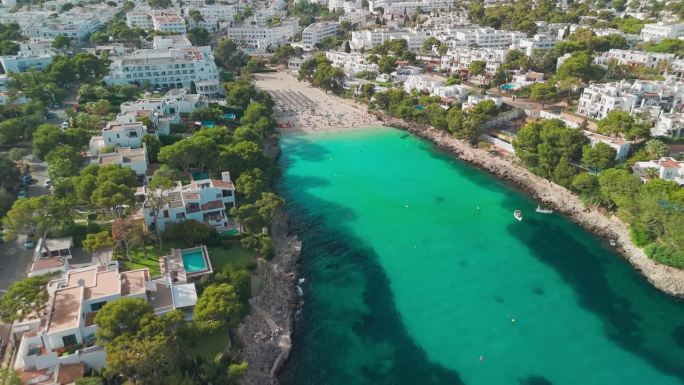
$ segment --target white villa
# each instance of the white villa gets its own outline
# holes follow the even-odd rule
[[[147,97],[129,102],[125,102],[120,105],[121,112],[117,115],[116,120],[121,123],[132,123],[138,121],[143,118],[148,118],[155,125],[154,129],[148,128],[148,133],[155,132],[157,136],[170,134],[170,124],[180,123],[180,114],[185,113],[190,113],[199,108],[208,106],[208,97],[198,94],[191,94],[185,89],[170,89],[163,97]]]
[[[197,300],[197,296],[194,284],[183,281],[173,282],[168,275],[158,279],[151,279],[148,268],[123,272],[94,265],[67,271],[64,277],[50,282],[48,288],[49,300],[46,307],[13,324],[11,336],[20,341],[13,366],[23,378],[47,378],[71,366],[80,368],[82,377],[84,369],[102,369],[106,364],[106,357],[104,349],[96,344],[94,319],[97,313],[106,303],[123,298],[141,298],[151,303],[156,314],[160,315],[175,309],[182,309],[188,317]]]
[[[144,178],[147,172],[149,163],[148,163],[146,147],[144,145],[140,148],[122,147],[115,147],[114,152],[92,155],[91,158],[90,163],[100,165],[114,164],[119,165],[122,167],[131,168],[140,179]]]
[[[102,135],[91,137],[89,145],[90,154],[97,154],[102,147],[108,146],[123,147],[138,148],[142,147],[142,138],[147,132],[147,127],[140,122],[136,121],[128,123],[121,123],[117,121],[109,121],[102,130]]]
[[[669,180],[677,182],[680,186],[684,184],[684,161],[678,161],[670,157],[664,157],[657,160],[653,160],[645,162],[636,162],[632,169],[634,173],[640,177],[643,181],[647,181],[649,177],[647,170],[651,169],[656,170],[659,178],[665,180]]]
[[[235,206],[235,188],[230,178],[230,173],[226,171],[222,173],[220,180],[214,179],[206,179],[194,180],[189,184],[183,185],[179,180],[170,191],[166,192],[151,189],[147,186],[139,187],[135,195],[138,202],[143,203],[141,210],[147,227],[151,230],[155,229],[155,219],[160,231],[163,231],[168,223],[175,223],[187,220],[194,220],[207,223],[215,227],[219,231],[236,230],[235,222],[229,217],[229,210]],[[165,195],[167,202],[159,212],[155,213],[148,203],[148,195]]]
[[[628,155],[631,143],[631,142],[618,137],[612,137],[599,134],[589,131],[583,131],[584,135],[590,140],[590,146],[593,147],[598,143],[602,143],[606,144],[616,150],[616,155],[615,159],[620,160],[624,158]]]

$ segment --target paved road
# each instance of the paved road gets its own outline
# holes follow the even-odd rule
[[[11,284],[25,277],[32,259],[32,250],[26,250],[23,246],[25,235],[20,235],[16,241],[4,242],[0,243],[0,293],[4,293]]]

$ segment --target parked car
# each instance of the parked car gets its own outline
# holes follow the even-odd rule
[[[20,187],[17,194],[17,198],[22,199],[20,198],[25,198],[27,197],[27,193],[26,192],[23,188],[24,187]]]
[[[24,247],[27,249],[32,249],[34,246],[34,241],[32,238],[28,237],[27,238],[24,243]]]
[[[69,123],[67,121],[63,121],[65,122],[62,122],[61,127],[62,129],[66,129],[69,128]]]
[[[46,180],[44,182],[44,187],[49,189],[50,188],[52,187],[52,183],[51,178],[46,178]]]
[[[28,184],[31,183],[32,179],[32,178],[31,174],[25,174],[22,178],[22,180],[24,184]]]

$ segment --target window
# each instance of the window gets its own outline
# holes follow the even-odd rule
[[[67,335],[62,337],[63,343],[65,347],[68,347],[73,346],[78,344],[78,342],[75,335],[73,334],[69,335]]]
[[[100,301],[102,302],[98,302],[91,304],[91,311],[95,312],[96,311],[100,310],[107,302],[108,301]]]
[[[169,212],[168,210],[164,210],[163,213],[163,218],[169,218]]]

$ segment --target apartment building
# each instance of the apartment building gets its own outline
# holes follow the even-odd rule
[[[148,169],[147,150],[143,143],[143,146],[139,148],[123,147],[116,147],[113,152],[106,153],[102,153],[91,155],[90,163],[100,165],[102,166],[112,164],[131,169],[134,171],[140,180],[144,179]]]
[[[261,26],[257,24],[244,23],[240,26],[232,27],[227,28],[227,36],[239,44],[247,50],[253,52],[265,52],[270,47],[276,47],[285,44],[300,31],[299,27],[296,20],[290,20],[282,23],[276,26]]]
[[[160,32],[167,33],[174,33],[183,34],[187,33],[187,29],[185,21],[178,13],[172,12],[154,12],[151,17],[152,21],[153,29]]]
[[[140,4],[130,11],[126,13],[126,23],[129,27],[134,28],[139,28],[145,30],[149,30],[153,29],[152,19],[152,15],[153,11],[151,7],[145,4]]]
[[[473,61],[482,61],[486,62],[486,72],[493,75],[501,65],[506,56],[506,50],[498,49],[474,48],[459,48],[449,50],[445,55],[441,56],[441,68],[453,73],[460,71],[467,70],[470,65]]]
[[[641,38],[645,41],[659,42],[664,39],[678,39],[684,36],[684,24],[670,24],[656,23],[654,24],[646,24],[640,33]]]
[[[237,226],[229,215],[231,208],[235,207],[235,188],[230,178],[230,173],[226,171],[221,174],[221,180],[207,178],[195,180],[184,186],[179,180],[171,191],[165,192],[151,189],[147,186],[139,187],[135,194],[137,202],[142,204],[142,214],[148,229],[155,230],[155,220],[160,231],[164,230],[167,224],[180,222],[186,220],[194,220],[212,225],[219,231],[228,231],[237,229]],[[168,203],[158,212],[154,212],[148,203],[148,196],[164,194],[168,197]]]
[[[527,39],[527,35],[522,32],[501,30],[497,30],[492,28],[479,28],[473,29],[469,28],[455,31],[454,36],[455,40],[465,43],[467,46],[471,46],[475,45],[481,48],[509,48],[512,44],[517,44],[523,39]]]
[[[363,48],[365,49],[369,49],[388,41],[398,39],[403,39],[407,41],[409,49],[416,52],[421,50],[423,42],[431,35],[427,31],[419,30],[402,30],[392,31],[385,29],[376,29],[374,30],[353,31],[351,40],[350,41],[350,47],[355,50]]]
[[[94,323],[95,315],[105,304],[123,298],[141,298],[151,303],[157,316],[179,308],[189,316],[197,300],[197,295],[194,284],[183,281],[173,281],[167,276],[157,279],[152,279],[147,268],[120,273],[115,269],[94,265],[78,269],[68,270],[64,277],[50,282],[48,288],[49,299],[45,309],[36,309],[35,313],[14,324],[12,328],[12,337],[20,340],[13,367],[24,378],[47,378],[54,373],[74,365],[80,367],[82,376],[83,371],[93,369],[99,370],[106,366],[106,355],[104,349],[97,345],[95,334],[97,327]],[[29,381],[25,383],[40,383]]]
[[[671,62],[675,60],[675,54],[669,53],[655,53],[633,50],[612,49],[594,58],[594,63],[605,68],[611,63],[615,63],[632,67],[638,67],[651,69],[656,68],[665,63]]]
[[[155,49],[141,49],[129,54],[114,58],[111,63],[109,75],[104,77],[105,83],[109,85],[128,84],[137,84],[141,85],[147,83],[154,86],[166,88],[183,88],[190,89],[194,82],[198,93],[209,96],[218,94],[222,92],[218,70],[210,47],[189,47],[184,44],[176,44],[176,40],[167,38],[155,39]],[[179,40],[188,40],[179,36]]]
[[[368,3],[369,5],[369,9],[383,8],[385,14],[392,15],[411,15],[417,13],[418,9],[427,12],[441,10],[449,10],[454,4],[453,0],[429,0],[407,1],[370,0]]]
[[[325,54],[327,59],[331,61],[333,66],[342,68],[346,74],[352,75],[364,71],[378,71],[378,65],[373,63],[369,62],[366,56],[361,54],[340,52],[338,51],[327,51]]]
[[[522,38],[518,41],[517,46],[528,56],[532,56],[535,50],[549,50],[555,48],[557,41],[556,37],[554,35],[546,34],[536,34],[530,38]]]
[[[0,64],[5,73],[14,72],[22,72],[31,69],[41,70],[48,66],[51,62],[56,53],[49,44],[48,42],[34,39],[28,43],[20,43],[20,51],[15,55],[10,55],[0,56]]]
[[[183,13],[190,24],[194,27],[201,27],[214,32],[218,31],[221,23],[229,23],[234,21],[234,18],[239,9],[238,5],[232,4],[227,5],[221,4],[208,5],[204,4],[200,6],[187,6],[183,8]],[[196,10],[201,14],[202,18],[200,21],[195,21],[188,17],[188,16],[192,10]]]
[[[302,30],[302,48],[307,51],[316,48],[317,44],[321,43],[324,38],[335,36],[338,28],[340,24],[332,21],[327,21],[323,22],[313,23]]]
[[[666,112],[679,107],[684,97],[684,83],[671,80],[661,81],[621,80],[623,81],[601,84],[592,84],[585,88],[579,100],[577,112],[582,115],[597,119],[604,119],[611,110],[619,109],[631,113],[638,109],[642,110],[649,107],[654,107]]]
[[[15,22],[20,25],[23,35],[29,38],[52,39],[59,35],[63,35],[75,40],[83,41],[91,34],[99,30],[108,22],[114,18],[119,11],[118,7],[110,7],[103,4],[99,6],[92,6],[76,7],[66,12],[60,13],[44,10],[24,10],[20,12],[8,13],[0,13],[0,23],[11,23]]]

